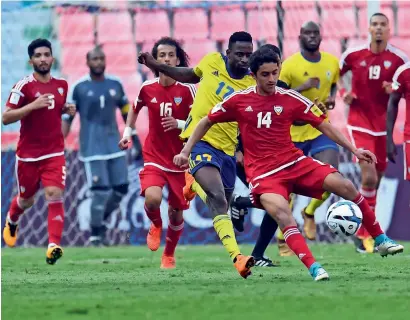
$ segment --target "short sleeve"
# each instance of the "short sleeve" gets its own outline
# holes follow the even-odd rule
[[[347,50],[342,55],[339,61],[339,75],[342,76],[351,69],[352,59],[352,55],[351,51]]]
[[[282,67],[280,73],[279,80],[280,80],[287,84],[288,87],[292,87],[292,64],[289,60],[285,60],[282,65]]]
[[[144,86],[142,86],[133,104],[133,109],[134,113],[139,113],[142,108],[146,105],[144,99],[145,93]]]
[[[193,68],[194,73],[200,78],[202,78],[204,72],[207,68],[209,65],[209,64],[215,56],[215,53],[210,53],[202,58],[200,62]]]
[[[335,56],[334,69],[334,75],[333,77],[332,84],[336,84],[339,81],[340,75],[339,63],[336,57]]]
[[[76,86],[71,86],[69,89],[67,97],[67,103],[77,104],[78,98],[78,85],[74,85]]]
[[[20,81],[14,85],[7,100],[6,105],[8,107],[13,109],[17,109],[20,108],[25,105],[26,97],[26,92],[27,84],[28,83],[23,80]]]
[[[232,98],[228,98],[224,101],[220,103],[219,103],[212,108],[208,115],[209,120],[213,122],[219,123],[224,122],[232,122],[236,121],[235,104],[235,99],[233,96]]]
[[[129,105],[129,101],[127,97],[123,86],[121,82],[118,82],[119,88],[120,98],[119,103],[118,103],[120,108],[124,108],[122,107]]]
[[[398,93],[403,94],[404,92],[405,87],[403,86],[404,80],[404,71],[408,69],[407,68],[410,68],[410,65],[406,66],[408,67],[403,66],[398,68],[393,76],[392,82],[392,89],[393,91]]]
[[[295,92],[297,95],[294,96],[295,102],[295,106],[293,117],[294,115],[293,121],[303,121],[308,123],[315,127],[319,126],[326,118],[326,115],[311,101],[299,94]]]

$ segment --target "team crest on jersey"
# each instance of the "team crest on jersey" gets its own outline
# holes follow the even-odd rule
[[[331,77],[331,71],[327,71],[326,74],[327,78],[330,79]]]
[[[63,95],[64,91],[64,90],[61,86],[60,88],[59,86],[58,91],[60,94],[61,95]]]
[[[174,97],[174,101],[177,106],[179,106],[180,105],[182,101],[182,97]]]
[[[112,97],[114,97],[116,95],[116,91],[114,89],[110,89],[109,92]]]
[[[283,109],[283,107],[281,106],[275,106],[273,107],[276,114],[279,115],[282,113]]]
[[[391,61],[384,61],[384,67],[387,69],[389,69],[392,64]]]
[[[360,66],[365,67],[366,65],[366,61],[363,60],[360,64]]]

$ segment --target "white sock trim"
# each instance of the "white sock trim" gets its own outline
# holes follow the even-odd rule
[[[170,223],[169,223],[168,227],[173,230],[175,231],[179,231],[183,229],[184,225],[184,222],[182,222],[179,226],[175,226]]]

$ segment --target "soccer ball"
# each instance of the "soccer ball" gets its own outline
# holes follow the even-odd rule
[[[329,228],[336,234],[340,235],[351,236],[355,234],[361,225],[363,216],[361,211],[359,207],[354,203],[346,200],[342,200],[337,202],[330,206],[327,212],[326,218],[326,222]]]

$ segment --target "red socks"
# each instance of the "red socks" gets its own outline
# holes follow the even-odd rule
[[[64,225],[64,211],[63,202],[62,198],[57,200],[52,200],[48,201],[48,224],[49,244],[53,243],[59,245],[61,241]]]
[[[354,198],[353,202],[356,203],[362,212],[363,216],[363,219],[362,224],[366,230],[367,230],[371,237],[375,238],[376,237],[384,233],[381,228],[379,224],[376,220],[376,217],[374,212],[369,205],[367,201],[362,194],[359,193],[355,199]],[[357,235],[358,237],[361,235]]]
[[[308,269],[309,269],[312,264],[316,262],[309,248],[308,247],[304,238],[299,231],[296,226],[289,226],[283,229],[284,239],[289,247],[296,255]]]
[[[368,204],[372,211],[375,212],[376,203],[377,191],[376,189],[361,187],[360,192],[367,201]],[[357,237],[362,239],[370,237],[370,234],[363,225],[359,228],[359,229],[356,234]]]
[[[18,203],[18,196],[15,196],[12,200],[9,211],[9,217],[12,222],[18,222],[20,216],[24,213],[24,209],[21,208]]]
[[[183,221],[180,225],[176,226],[174,226],[170,223],[169,222],[166,238],[166,243],[164,251],[164,255],[169,256],[174,256],[176,246],[177,246],[178,242],[183,231],[184,226],[184,222]]]
[[[156,228],[162,227],[162,222],[160,209],[159,208],[155,210],[150,211],[145,204],[144,207],[146,213],[148,217],[154,225]]]

